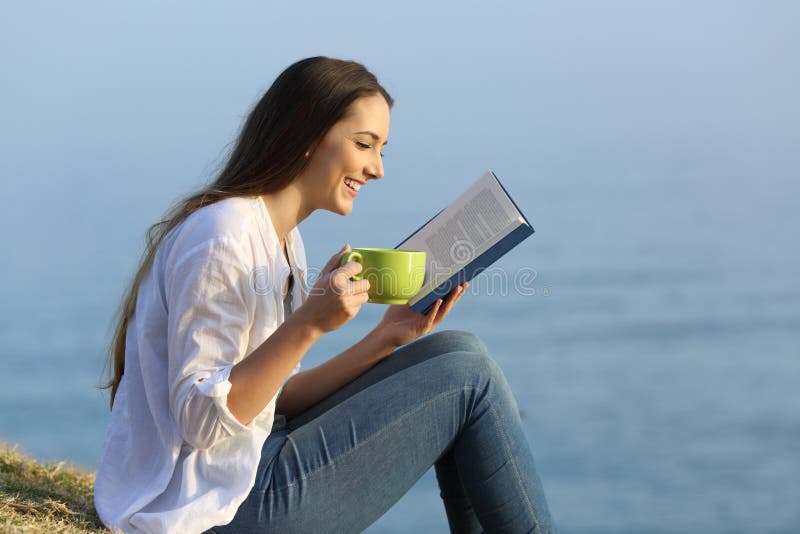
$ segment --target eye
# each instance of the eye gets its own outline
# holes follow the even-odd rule
[[[372,145],[362,141],[355,141],[356,145],[360,148],[363,149],[373,149]],[[384,155],[384,154],[381,150],[380,155],[383,159]]]

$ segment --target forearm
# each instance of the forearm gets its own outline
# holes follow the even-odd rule
[[[243,424],[247,424],[260,413],[276,394],[287,377],[316,341],[322,336],[322,332],[302,320],[299,314],[293,314],[269,337],[247,357],[234,366],[229,377],[231,389],[227,397],[227,405],[232,414]]]
[[[276,412],[284,415],[289,419],[305,411],[353,380],[391,353],[396,347],[385,342],[374,329],[357,343],[338,355],[313,368],[294,375],[285,385],[277,401]]]

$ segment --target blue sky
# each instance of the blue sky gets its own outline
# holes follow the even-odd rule
[[[800,11],[794,2],[467,2],[372,4],[309,3],[297,8],[261,2],[204,3],[6,2],[0,8],[0,57],[5,70],[0,106],[5,122],[1,138],[6,164],[12,158],[20,175],[36,171],[20,161],[30,157],[56,162],[63,171],[87,158],[125,164],[132,178],[142,164],[175,174],[176,189],[210,171],[249,108],[281,69],[298,58],[320,54],[357,59],[372,69],[396,98],[389,157],[395,177],[410,181],[416,172],[479,174],[488,160],[500,162],[513,175],[534,166],[577,180],[587,167],[649,164],[674,165],[677,159],[711,157],[771,162],[777,175],[796,162],[789,153],[799,139],[800,109],[794,97],[800,90],[798,43],[794,26]]]
[[[618,229],[604,223],[611,211],[627,210],[630,226],[657,233],[684,215],[718,223],[712,239],[725,238],[728,227],[757,255],[791,238],[800,163],[796,148],[800,143],[800,39],[795,29],[800,9],[796,2],[463,2],[367,4],[231,2],[41,3],[6,1],[0,8],[0,57],[4,81],[0,86],[0,173],[8,201],[0,215],[0,238],[11,245],[16,264],[41,264],[44,253],[62,267],[47,274],[59,282],[63,273],[84,272],[87,256],[95,269],[126,271],[139,258],[144,230],[175,200],[213,177],[247,112],[280,71],[299,58],[319,54],[359,60],[371,68],[396,99],[385,162],[386,178],[361,193],[357,209],[347,219],[322,212],[303,224],[310,264],[320,265],[348,239],[355,246],[393,246],[489,167],[503,179],[535,226],[542,246],[560,225],[579,225],[602,240],[613,240]],[[98,227],[115,234],[99,258],[92,243]],[[658,200],[665,192],[692,201],[680,212]],[[19,276],[36,277],[35,269],[5,266]],[[753,216],[767,221],[746,235]],[[18,232],[21,222],[28,230],[23,240]]]

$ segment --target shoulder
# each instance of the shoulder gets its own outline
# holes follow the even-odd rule
[[[215,257],[222,261],[229,261],[233,263],[249,263],[253,256],[253,248],[260,235],[255,200],[250,197],[233,197],[219,201],[196,210],[169,232],[162,243],[165,264],[174,266],[194,257]]]
[[[255,200],[248,197],[234,197],[222,200],[201,208],[192,213],[182,224],[181,234],[186,238],[202,240],[211,237],[237,238],[246,232],[257,231],[255,205]]]

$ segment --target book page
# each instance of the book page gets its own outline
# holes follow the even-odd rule
[[[425,275],[423,285],[417,295],[408,302],[412,305],[448,279],[473,260],[485,252],[521,225],[527,224],[522,216],[514,220],[502,231],[498,234],[496,239],[487,240],[481,245],[474,249],[469,246],[462,246],[458,253],[464,254],[465,257],[463,261],[455,262],[448,266],[438,265],[432,262],[428,264]]]
[[[509,232],[509,227],[516,227],[523,219],[491,172],[487,172],[454,202],[396,248],[408,250],[423,250],[427,252],[425,280],[421,294],[428,285],[451,275]]]

